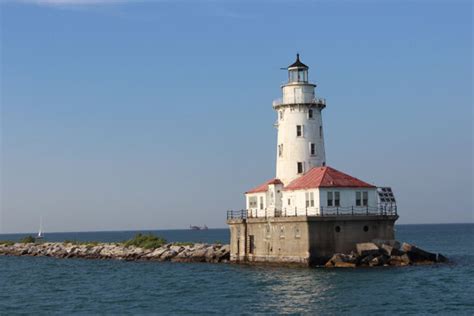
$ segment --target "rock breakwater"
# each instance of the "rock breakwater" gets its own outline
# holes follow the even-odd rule
[[[133,246],[127,246],[123,244],[107,243],[80,243],[82,244],[63,242],[46,242],[42,243],[8,243],[0,244],[0,255],[13,256],[42,256],[60,258],[108,259],[112,259],[132,261],[140,260],[159,261],[186,262],[206,262],[211,263],[228,262],[230,257],[230,250],[229,245],[217,244],[208,244],[198,243],[182,245],[178,243],[168,243],[153,249],[149,249]]]
[[[230,261],[230,247],[226,244],[215,243],[211,244],[199,243],[161,243],[165,240],[150,236],[137,235],[133,240],[122,243],[74,242],[21,242],[17,243],[9,242],[0,242],[0,255],[11,256],[39,256],[61,258],[107,259],[131,261],[157,261],[224,263]],[[423,265],[448,262],[447,258],[441,254],[431,253],[410,244],[391,240],[392,241],[378,241],[356,244],[356,250],[348,254],[336,253],[326,262],[325,267],[330,268],[393,266]],[[140,244],[140,240],[144,246],[140,247],[132,244]]]
[[[431,253],[421,249],[413,245],[392,240],[388,241],[376,241],[367,243],[360,243],[356,245],[357,251],[349,254],[338,253],[333,255],[326,263],[324,267],[338,267],[342,268],[361,267],[394,266],[423,265],[448,262],[447,258],[441,254]]]

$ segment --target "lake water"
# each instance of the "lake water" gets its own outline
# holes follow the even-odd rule
[[[307,314],[316,315],[357,314],[451,314],[474,315],[474,224],[451,224],[447,225],[397,225],[397,240],[413,243],[429,251],[440,252],[449,257],[453,263],[445,265],[392,268],[365,268],[345,270],[252,266],[228,264],[139,262],[127,262],[107,260],[63,259],[35,257],[0,257],[0,315],[23,314],[250,314]],[[206,231],[174,230],[152,232],[171,241],[229,242],[228,229],[211,229]],[[52,233],[47,235],[47,240],[78,240],[121,241],[132,237],[137,232],[90,232],[86,233]],[[25,235],[0,235],[0,239],[18,239]]]

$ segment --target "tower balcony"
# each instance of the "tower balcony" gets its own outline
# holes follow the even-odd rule
[[[295,98],[295,100],[288,102],[284,102],[282,98],[277,99],[273,101],[273,106],[274,108],[278,108],[282,106],[291,105],[312,105],[314,106],[322,109],[326,107],[326,99],[322,98],[314,98],[309,100],[305,100],[302,98]]]

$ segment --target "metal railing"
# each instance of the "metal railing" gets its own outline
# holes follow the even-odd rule
[[[241,210],[237,211],[229,210],[227,212],[227,219],[245,219],[247,218],[248,210]]]
[[[330,207],[322,207],[292,208],[285,208],[281,210],[256,209],[233,211],[231,210],[227,211],[227,219],[265,218],[270,217],[285,217],[308,216],[371,216],[375,215],[382,216],[397,215],[397,206],[393,204],[389,205],[369,206]]]
[[[295,98],[293,101],[289,102],[283,102],[282,98],[277,99],[273,101],[273,105],[274,107],[279,106],[285,104],[311,104],[326,105],[326,99],[322,98],[316,98],[316,97],[309,101],[304,100],[304,98]]]

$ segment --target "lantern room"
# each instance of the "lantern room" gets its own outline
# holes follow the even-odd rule
[[[304,83],[308,82],[308,69],[309,67],[301,62],[299,58],[299,54],[297,54],[297,58],[295,62],[286,68],[288,69],[289,83],[303,82]]]

